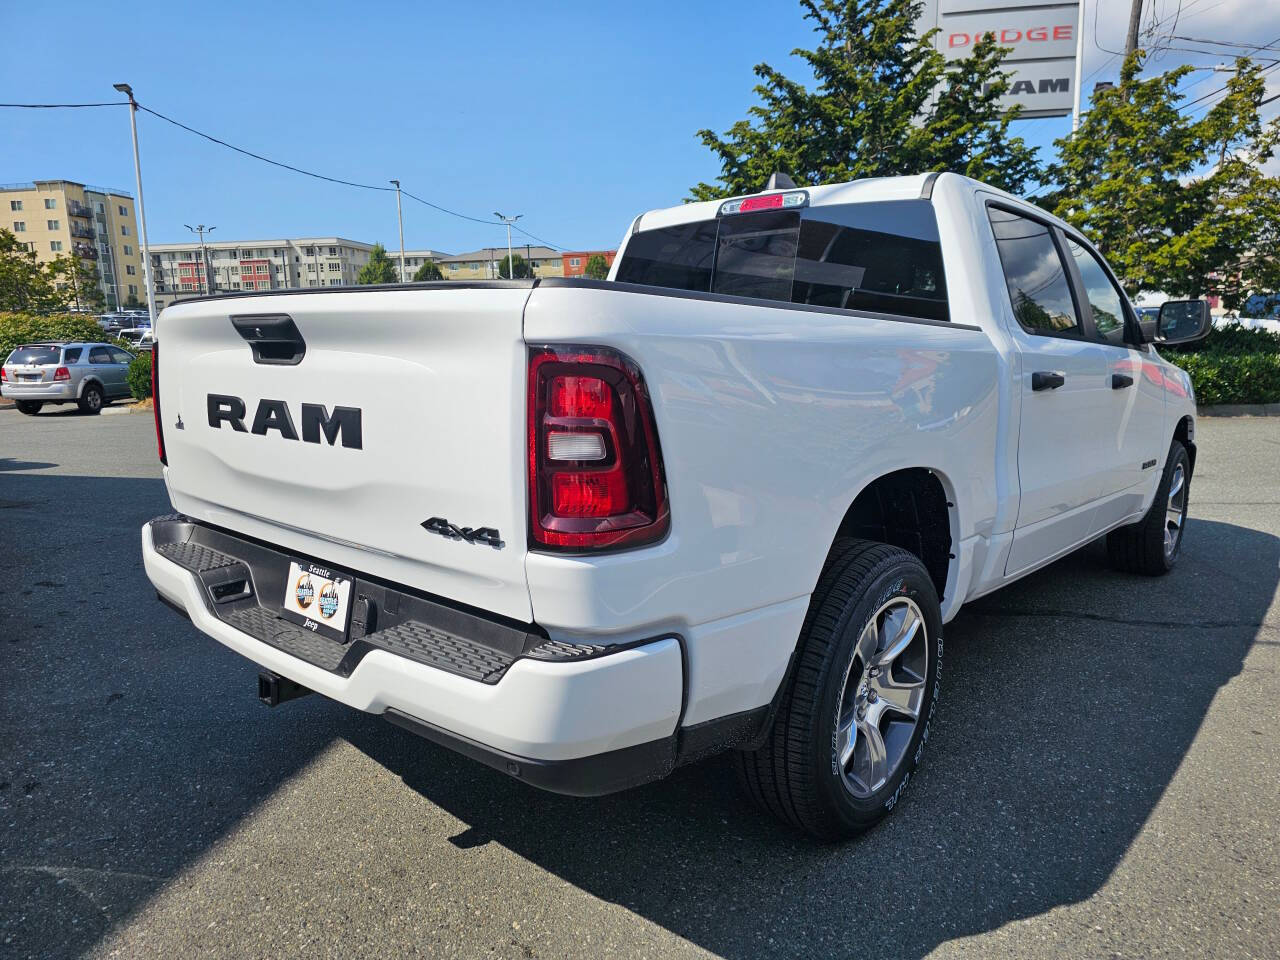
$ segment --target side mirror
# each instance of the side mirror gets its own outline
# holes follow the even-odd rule
[[[1207,335],[1211,328],[1211,315],[1208,300],[1183,300],[1181,301],[1168,301],[1161,305],[1156,324],[1156,333],[1155,342],[1167,344],[1186,343],[1201,339]]]

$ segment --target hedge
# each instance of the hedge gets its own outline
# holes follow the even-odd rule
[[[1191,375],[1198,405],[1280,403],[1280,334],[1261,329],[1248,329],[1235,323],[1224,327],[1214,328],[1204,340],[1188,345],[1161,348],[1161,353]]]
[[[19,344],[47,340],[85,340],[99,342],[104,341],[104,332],[93,316],[82,314],[59,314],[41,315],[7,312],[0,312],[0,361],[6,358]]]
[[[143,400],[151,396],[151,379],[152,353],[143,351],[136,356],[130,364],[127,375],[127,380],[132,396],[137,400]]]

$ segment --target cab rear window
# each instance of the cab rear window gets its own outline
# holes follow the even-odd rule
[[[628,241],[617,275],[617,281],[837,308],[879,312],[917,318],[946,321],[949,314],[940,244],[932,204],[926,200],[905,200],[723,215],[717,219],[635,233]]]
[[[59,361],[60,350],[56,347],[36,346],[29,347],[19,347],[12,352],[6,361],[7,364],[34,364],[38,365],[55,364]]]

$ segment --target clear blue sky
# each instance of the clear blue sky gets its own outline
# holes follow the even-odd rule
[[[557,246],[613,247],[637,212],[679,202],[694,182],[715,177],[718,166],[694,135],[701,126],[724,130],[752,104],[753,65],[763,60],[803,76],[788,52],[815,39],[790,0],[627,4],[546,2],[236,4],[198,5],[59,2],[53,6],[6,4],[3,27],[24,53],[0,64],[0,101],[47,102],[114,100],[113,81],[130,81],[140,102],[246,149],[336,177],[380,184],[395,176],[418,195],[473,215],[523,213],[522,226]],[[334,234],[396,246],[395,195],[350,189],[300,177],[245,158],[139,113],[151,242],[185,240],[184,223],[216,224],[215,238],[228,240]],[[134,189],[127,116],[123,109],[0,111],[0,182],[56,178]],[[502,229],[460,221],[406,200],[406,246],[458,251],[506,242]],[[1027,140],[1045,145],[1068,129],[1069,120],[1023,121]],[[1087,71],[1106,61],[1090,42]],[[1113,5],[1102,0],[1105,36]]]

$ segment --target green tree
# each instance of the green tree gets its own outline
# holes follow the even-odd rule
[[[513,254],[511,258],[503,257],[498,266],[499,277],[506,279],[511,279],[514,271],[514,279],[524,279],[533,277],[533,271],[529,264],[518,254]]]
[[[722,136],[706,128],[697,135],[718,157],[722,168],[716,184],[700,183],[690,191],[694,200],[760,191],[773,171],[788,173],[799,183],[816,184],[903,173],[952,170],[1020,194],[1040,173],[1035,150],[1009,132],[1017,111],[1005,113],[998,102],[1009,86],[1001,65],[1005,52],[990,34],[974,46],[969,58],[948,63],[932,45],[931,36],[918,37],[914,27],[923,7],[919,0],[801,0],[805,18],[813,21],[820,40],[814,50],[793,50],[810,68],[817,83],[813,91],[763,62],[754,69],[762,82],[754,88],[760,102]]]
[[[96,271],[72,255],[64,255],[43,263],[38,262],[35,254],[10,231],[0,228],[0,311],[20,311],[45,313],[62,310],[75,306],[100,310],[103,300]]]
[[[125,309],[135,309],[141,306],[140,302],[135,294],[129,294],[123,305]]]
[[[437,281],[446,279],[438,264],[432,261],[426,261],[418,268],[413,277],[414,282],[433,281]]]
[[[593,279],[602,280],[607,278],[609,270],[609,266],[605,256],[598,254],[593,254],[588,259],[584,269],[584,276]]]
[[[357,283],[362,285],[373,284],[392,284],[400,282],[397,264],[390,259],[385,248],[379,243],[375,243],[370,254],[370,259],[360,270],[357,277]]]
[[[1036,201],[1087,233],[1105,256],[1131,296],[1142,290],[1160,290],[1177,297],[1219,293],[1226,307],[1237,307],[1251,291],[1280,288],[1280,261],[1273,255],[1280,237],[1280,179],[1264,175],[1260,168],[1280,140],[1280,120],[1264,126],[1258,115],[1265,84],[1258,68],[1246,59],[1237,61],[1237,71],[1226,85],[1226,95],[1198,118],[1182,104],[1178,84],[1191,70],[1184,66],[1148,79],[1140,78],[1141,51],[1124,62],[1120,86],[1096,92],[1076,134],[1057,141],[1059,156],[1045,174],[1054,188]]]

